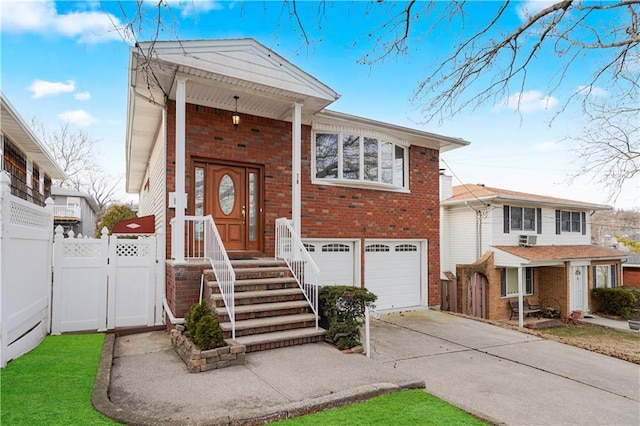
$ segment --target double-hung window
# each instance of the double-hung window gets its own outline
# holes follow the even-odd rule
[[[29,189],[33,187],[33,162],[31,159],[27,159],[26,168],[26,185]]]
[[[597,265],[593,266],[593,272],[594,288],[611,288],[617,286],[616,268],[616,264],[609,264],[607,265]]]
[[[407,177],[408,148],[404,144],[384,137],[349,131],[340,132],[322,131],[316,131],[313,136],[313,180],[317,183],[375,186],[382,188],[408,190]]]
[[[504,268],[501,272],[501,297],[512,297],[518,295],[518,268]],[[533,285],[534,269],[531,267],[526,267],[523,271],[524,277],[523,288],[525,296],[533,294]]]
[[[540,208],[511,206],[505,205],[504,208],[504,233],[508,233],[512,231],[531,231],[540,234],[542,233],[542,213]]]
[[[584,212],[557,210],[555,211],[556,227],[556,234],[559,235],[563,233],[581,233],[582,235],[586,235],[586,213]]]

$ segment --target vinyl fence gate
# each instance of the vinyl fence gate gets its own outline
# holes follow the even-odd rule
[[[57,228],[54,240],[54,270],[51,327],[51,334],[78,331],[102,331],[126,327],[154,326],[162,324],[162,289],[158,288],[156,277],[163,273],[164,262],[159,262],[157,258],[156,236],[133,239],[114,236],[108,237],[105,229],[101,238],[76,238],[71,231],[69,238],[64,238],[61,228]]]

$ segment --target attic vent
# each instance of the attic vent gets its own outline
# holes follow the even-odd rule
[[[531,247],[537,244],[537,236],[535,235],[520,235],[519,238],[519,246],[527,247]]]

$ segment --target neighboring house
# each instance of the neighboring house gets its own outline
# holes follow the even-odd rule
[[[54,228],[60,225],[64,229],[65,236],[71,229],[75,235],[80,234],[93,237],[96,233],[96,220],[100,212],[100,208],[94,197],[85,193],[64,188],[56,187],[51,188],[51,196],[54,202]]]
[[[253,39],[154,42],[152,55],[143,58],[135,48],[131,50],[127,134],[127,191],[140,194],[140,215],[156,215],[156,229],[167,241],[167,306],[179,317],[197,298],[201,277],[194,268],[189,283],[180,272],[190,257],[184,253],[185,237],[189,245],[189,220],[183,215],[212,216],[230,257],[274,257],[276,248],[275,219],[287,217],[321,270],[320,283],[365,286],[379,296],[378,308],[439,305],[439,153],[468,145],[463,140],[420,131],[324,109],[340,97],[336,92]],[[143,51],[150,48],[150,43],[138,44]]]
[[[0,170],[8,173],[11,179],[11,194],[40,206],[45,206],[45,200],[50,196],[52,179],[65,179],[64,174],[44,145],[35,135],[2,92],[0,95]]]
[[[594,212],[611,208],[603,205],[567,200],[476,185],[451,186],[451,177],[443,175],[441,262],[443,273],[454,273],[457,280],[458,312],[490,319],[509,319],[511,312],[509,301],[518,299],[521,293],[530,304],[561,311],[561,316],[566,317],[574,311],[589,311],[592,304],[591,291],[594,287],[614,287],[620,285],[621,262],[626,256],[621,252],[591,244],[591,217]]]
[[[627,261],[622,263],[622,284],[625,286],[640,287],[640,254],[629,254]]]

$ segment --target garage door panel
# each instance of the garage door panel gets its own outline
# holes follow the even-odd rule
[[[321,242],[306,242],[305,245],[311,256],[318,266],[320,270],[320,285],[324,286],[329,285],[354,285],[354,242],[332,241],[323,241]]]
[[[417,243],[405,242],[385,242],[365,244],[365,284],[367,289],[378,296],[376,303],[377,309],[393,309],[420,305],[421,301],[422,273],[422,251]]]

